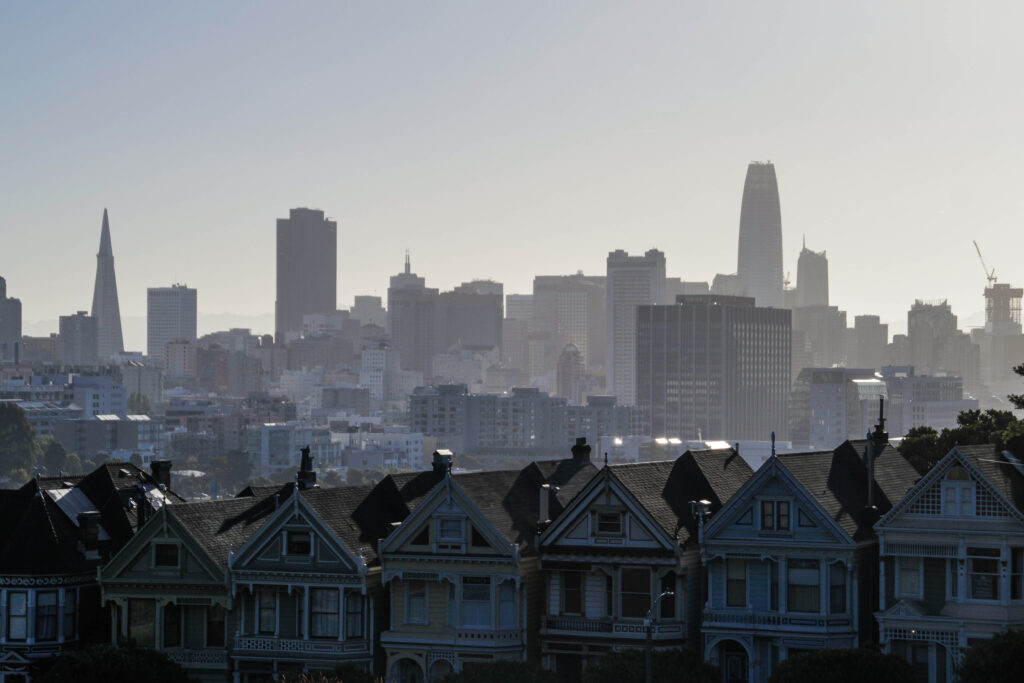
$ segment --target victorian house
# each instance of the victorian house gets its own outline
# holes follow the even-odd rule
[[[966,648],[976,641],[987,638],[1007,628],[1024,628],[1024,466],[1013,454],[985,446],[957,446],[938,462],[900,503],[891,509],[875,526],[880,542],[882,583],[885,587],[876,616],[884,649],[901,655],[912,664],[918,682],[941,683],[955,680],[954,671]]]
[[[851,648],[873,640],[872,606],[878,602],[877,541],[871,525],[892,508],[919,479],[919,475],[888,442],[883,432],[877,442],[845,442],[833,451],[777,455],[769,459],[704,528],[702,550],[708,578],[702,630],[705,658],[721,667],[724,681],[765,681],[778,662],[803,651],[825,648]]]
[[[538,630],[543,589],[537,570],[537,532],[544,505],[553,515],[594,473],[587,446],[578,443],[571,460],[532,463],[521,470],[450,474],[450,453],[435,453],[433,471],[414,475],[396,475],[381,483],[397,488],[410,512],[379,545],[383,581],[390,597],[389,625],[380,638],[387,660],[387,680],[406,682],[435,681],[472,663],[539,658]]]
[[[698,539],[702,520],[713,514],[752,476],[752,469],[734,450],[688,451],[676,460],[608,465],[596,473],[559,516],[552,515],[540,538],[540,564],[544,588],[543,616],[540,625],[542,661],[546,669],[557,671],[567,681],[580,681],[586,666],[612,650],[643,647],[650,613],[652,638],[657,647],[698,646],[699,611],[702,581]]]
[[[151,475],[128,463],[107,463],[85,476],[33,479],[17,490],[0,490],[0,680],[4,683],[26,683],[31,664],[81,644],[105,640],[108,631],[97,584],[97,570],[131,538],[138,526],[170,502],[183,502],[169,491],[170,462],[154,461]]]

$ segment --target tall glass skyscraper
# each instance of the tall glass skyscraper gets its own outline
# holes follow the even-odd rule
[[[753,162],[748,166],[742,200],[738,254],[738,278],[745,295],[754,298],[758,306],[781,308],[784,304],[783,295],[783,267],[781,217],[778,187],[774,165],[769,162]]]

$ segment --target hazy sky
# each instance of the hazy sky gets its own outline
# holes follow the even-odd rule
[[[171,3],[3,3],[0,10],[0,273],[23,305],[26,324],[90,308],[102,210],[109,209],[123,316],[145,316],[145,288],[180,281],[199,288],[200,312],[254,316],[274,311],[274,221],[296,206],[320,207],[339,223],[339,305],[348,306],[354,293],[386,294],[387,277],[400,270],[407,246],[416,272],[441,289],[484,276],[504,281],[506,292],[530,292],[533,274],[603,273],[608,250],[660,248],[666,253],[669,274],[697,281],[735,270],[740,202],[746,164],[754,159],[775,161],[780,185],[786,267],[794,276],[801,239],[830,256],[832,302],[853,315],[873,311],[902,326],[913,298],[948,298],[963,321],[982,309],[985,280],[971,241],[976,238],[1001,281],[1024,284],[1024,164],[1022,3],[868,2],[560,2]],[[144,349],[144,328],[126,324],[126,346]]]

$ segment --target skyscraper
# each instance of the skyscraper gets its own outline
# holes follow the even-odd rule
[[[167,343],[177,340],[197,341],[197,290],[180,284],[175,284],[170,287],[154,288],[147,288],[147,356],[160,365],[164,364],[164,349]]]
[[[409,258],[407,253],[404,272],[390,277],[387,312],[388,332],[394,346],[400,353],[402,368],[406,370],[422,371],[425,377],[431,377],[433,356],[438,346],[435,327],[439,294],[437,289],[425,287],[425,279],[412,273]]]
[[[21,361],[22,325],[22,309],[20,300],[15,298],[8,298],[6,292],[6,280],[0,276],[0,361]]]
[[[828,259],[825,251],[815,252],[807,249],[805,243],[798,258],[796,307],[821,306],[829,306],[829,300]]]
[[[59,329],[58,356],[61,362],[72,365],[94,365],[98,362],[97,351],[98,346],[97,341],[98,334],[96,321],[94,317],[87,315],[85,311],[80,311],[73,315],[59,317]]]
[[[105,363],[115,354],[123,353],[124,349],[118,297],[107,209],[104,209],[99,250],[97,257],[97,266],[91,315],[95,322],[96,330],[96,356],[99,362]]]
[[[791,314],[790,310],[756,307],[752,298],[708,295],[678,297],[675,306],[639,306],[637,333],[637,403],[649,416],[652,436],[690,439],[767,440],[773,431],[784,441],[789,425],[791,338]]]
[[[755,298],[757,305],[779,308],[783,306],[783,263],[781,217],[778,187],[774,165],[770,162],[753,162],[748,167],[744,187],[741,209],[737,275],[746,296]]]
[[[634,405],[636,401],[636,348],[637,310],[640,305],[664,305],[666,277],[664,253],[652,248],[642,256],[630,256],[623,250],[612,251],[607,258],[606,295],[606,390],[617,397],[621,405]]]
[[[323,211],[305,208],[290,209],[289,218],[277,220],[277,259],[275,317],[275,332],[278,343],[286,341],[287,332],[297,333],[302,330],[303,316],[307,314],[331,314],[337,310],[337,222],[326,218]]]

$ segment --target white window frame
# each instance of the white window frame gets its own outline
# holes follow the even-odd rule
[[[151,546],[152,552],[151,566],[156,570],[160,570],[181,569],[182,565],[182,550],[180,542],[173,540],[158,540],[153,542]],[[157,546],[172,546],[176,548],[176,564],[172,565],[157,565]]]
[[[314,553],[314,535],[310,529],[286,529],[285,533],[283,553],[284,557],[312,557]],[[292,534],[303,534],[307,536],[309,543],[309,549],[307,553],[293,553],[289,552],[289,546]]]
[[[429,588],[427,582],[422,580],[410,580],[405,582],[405,598],[404,603],[405,609],[404,620],[404,624],[429,625]],[[414,617],[411,613],[411,607],[414,593],[413,588],[417,585],[422,586],[423,592],[423,612],[422,617]]]
[[[923,576],[924,562],[922,557],[905,557],[901,556],[896,558],[896,569],[894,593],[897,598],[918,599],[923,599]],[[908,573],[908,569],[917,573],[917,591],[913,592],[903,590],[903,579],[905,574]],[[916,571],[903,566],[916,561],[917,564]]]

